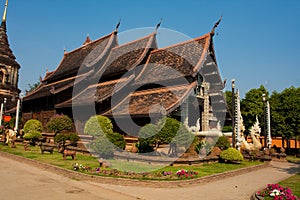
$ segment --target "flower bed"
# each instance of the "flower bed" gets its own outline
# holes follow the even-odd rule
[[[291,189],[287,187],[283,187],[278,184],[268,184],[266,188],[257,192],[255,195],[256,197],[256,199],[275,200],[300,200],[297,196],[292,193]]]

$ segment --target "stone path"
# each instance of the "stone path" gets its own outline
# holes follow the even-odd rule
[[[235,176],[213,181],[199,183],[199,185],[195,185],[173,188],[160,188],[140,187],[139,184],[128,186],[98,183],[90,181],[78,181],[64,177],[37,167],[0,156],[0,200],[21,200],[25,199],[38,200],[42,199],[49,200],[57,199],[88,200],[98,199],[102,200],[116,200],[120,199],[124,200],[139,199],[151,200],[160,199],[170,199],[174,200],[179,199],[191,200],[196,199],[203,199],[208,200],[212,199],[237,200],[249,200],[252,193],[270,183],[275,183],[288,177],[296,173],[300,173],[300,165],[283,162],[271,162],[271,166]]]
[[[300,173],[300,165],[293,164],[285,162],[271,162],[271,164],[269,167],[246,173],[232,177],[214,181],[207,183],[203,183],[197,186],[177,188],[146,188],[135,186],[121,186],[115,185],[93,184],[106,188],[112,189],[116,191],[121,191],[126,194],[133,194],[144,199],[149,200],[174,199],[195,200],[193,199],[218,200],[220,199],[225,200],[249,200],[251,195],[257,190],[264,187],[269,183],[275,183],[284,179],[291,176],[296,173]]]

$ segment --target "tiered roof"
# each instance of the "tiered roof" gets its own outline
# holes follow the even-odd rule
[[[70,52],[65,53],[63,58],[57,69],[50,75],[45,78],[44,82],[50,82],[54,80],[59,80],[67,77],[71,75],[74,76],[78,73],[79,69],[84,71],[90,70],[90,63],[96,61],[94,60],[100,61],[104,56],[102,53],[106,51],[107,49],[115,47],[117,45],[116,38],[116,32],[114,32],[97,40],[87,43],[87,40],[83,46]]]
[[[208,50],[210,44],[211,38],[210,34],[207,34],[202,37],[185,42],[170,46],[165,48],[152,51],[147,62],[139,76],[136,79],[135,84],[139,84],[142,85],[150,83],[157,83],[166,80],[175,79],[190,76],[194,76],[198,73],[200,68],[202,67],[206,57]]]
[[[79,48],[65,54],[61,62],[55,71],[51,72],[47,72],[45,77],[40,86],[30,93],[25,96],[24,100],[30,100],[43,97],[48,96],[62,92],[67,89],[74,86],[74,82],[80,80],[76,78],[83,79],[90,74],[94,70],[94,66],[91,65],[91,62],[100,61],[105,60],[107,55],[111,48],[117,45],[116,33],[115,31],[99,39],[86,44]]]
[[[142,62],[146,56],[148,52],[152,49],[156,49],[157,47],[155,36],[157,34],[153,33],[145,37],[125,44],[117,47],[113,48],[104,64],[101,68],[92,78],[98,78],[102,76],[108,76],[128,71],[134,68]]]
[[[97,102],[101,102],[108,98],[128,84],[134,79],[134,72],[131,72],[136,66],[140,65],[147,55],[150,50],[157,48],[156,40],[155,37],[156,33],[153,33],[147,36],[114,48],[112,49],[103,65],[99,69],[99,70],[90,77],[89,76],[90,82],[87,84],[92,84],[85,89],[86,90],[81,91],[72,99],[60,104],[56,105],[57,108],[63,107],[67,107],[77,105],[87,105],[91,103]],[[101,77],[107,77],[112,76],[116,74],[123,74],[129,71],[130,74],[120,79],[110,80],[103,82],[97,83]],[[117,85],[117,88],[114,87]]]

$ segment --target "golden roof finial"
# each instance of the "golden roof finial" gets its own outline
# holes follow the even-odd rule
[[[8,0],[6,0],[4,12],[2,20],[2,22],[6,22],[7,9],[8,5]]]

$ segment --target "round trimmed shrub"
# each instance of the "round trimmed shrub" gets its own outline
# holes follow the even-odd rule
[[[39,131],[35,130],[34,130],[30,131],[31,132],[25,134],[23,137],[23,139],[27,140],[28,141],[32,141],[30,142],[33,146],[42,136],[42,135]]]
[[[219,136],[217,143],[216,141],[215,147],[219,147],[221,150],[225,150],[229,148],[230,147],[230,143],[227,137],[225,136],[221,136],[220,138]]]
[[[112,143],[105,137],[100,136],[89,144],[89,148],[91,148],[99,157],[107,159],[112,158],[113,158],[114,154],[114,147]]]
[[[23,128],[23,129],[25,133],[25,134],[29,133],[33,131],[37,131],[37,132],[41,133],[43,129],[42,123],[39,120],[33,119],[29,120],[25,123],[25,124]]]
[[[110,119],[109,118],[104,116],[96,115],[96,116],[89,117],[91,118],[86,122],[84,129],[84,133],[94,136],[103,136],[111,133],[112,135],[113,131],[113,126]]]
[[[72,130],[73,124],[71,118],[65,115],[54,115],[49,121],[46,126],[47,126],[47,130],[51,132],[58,133],[62,131],[67,131]]]
[[[122,150],[124,150],[126,146],[126,142],[124,138],[121,134],[115,132],[107,134],[107,136],[108,140],[112,143],[117,147]]]
[[[169,117],[161,119],[158,123],[158,128],[159,126],[160,130],[156,136],[157,137],[158,137],[161,142],[162,143],[166,143],[164,144],[170,143],[177,133],[180,127],[180,122],[175,119]]]
[[[61,143],[64,147],[66,141],[69,140],[70,140],[71,144],[71,145],[76,146],[76,145],[80,138],[76,133],[73,133],[69,134],[58,134],[54,137],[54,141],[57,143]]]
[[[243,155],[236,149],[231,147],[226,150],[222,151],[221,155],[220,153],[220,158],[226,161],[243,161]]]

